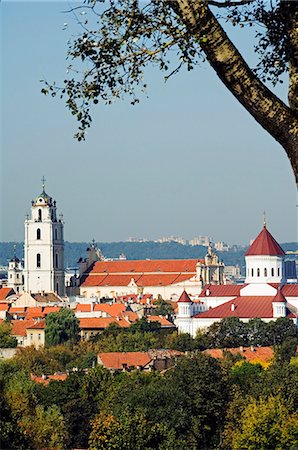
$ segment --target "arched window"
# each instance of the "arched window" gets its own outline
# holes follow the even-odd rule
[[[264,276],[267,277],[267,268],[264,268]]]
[[[254,274],[254,269],[252,267],[251,271],[251,275],[253,278]]]
[[[261,276],[260,275],[260,270],[261,269],[257,268],[257,277]]]
[[[274,268],[271,268],[271,276],[274,277]]]
[[[39,227],[37,230],[37,238],[36,236],[37,240],[39,240],[41,239],[41,230]]]
[[[38,221],[42,221],[42,211],[40,208],[38,211]]]
[[[55,267],[58,268],[58,264],[59,260],[58,257],[58,253],[56,253],[55,256]]]
[[[41,266],[41,255],[38,253],[36,256],[36,264],[37,268],[40,268]]]
[[[277,271],[277,275],[280,276],[280,268],[278,268]]]

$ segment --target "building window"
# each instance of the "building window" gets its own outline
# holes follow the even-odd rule
[[[41,238],[41,230],[39,227],[37,230],[37,237],[36,235],[37,240],[40,240]]]
[[[41,255],[38,253],[36,256],[36,264],[37,268],[40,268],[41,266]]]
[[[257,277],[261,276],[260,275],[260,270],[261,269],[257,268]]]
[[[12,278],[12,274],[10,274],[10,280]]]
[[[38,340],[41,340],[41,334],[38,334]]]
[[[18,274],[17,272],[16,277],[19,278],[19,273]]]
[[[264,268],[264,276],[267,277],[267,268]]]
[[[277,275],[280,276],[280,268],[278,268],[277,271]]]
[[[56,286],[56,293],[60,292],[59,291],[59,284],[57,281]]]
[[[271,276],[274,277],[274,268],[271,268]]]
[[[55,240],[59,239],[58,238],[58,232],[56,228],[54,234],[55,232]]]
[[[252,267],[251,271],[251,275],[253,278],[254,274],[254,269]]]
[[[58,257],[58,253],[56,253],[55,256],[55,268],[58,268],[58,264],[59,260]]]
[[[38,211],[38,220],[41,221],[42,221],[42,211],[40,208]]]

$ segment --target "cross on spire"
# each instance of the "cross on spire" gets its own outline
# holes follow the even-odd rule
[[[43,176],[41,180],[42,182],[43,193],[45,190],[45,184],[46,180],[44,176]]]
[[[263,226],[265,229],[267,225],[266,220],[266,213],[264,210],[263,215]]]

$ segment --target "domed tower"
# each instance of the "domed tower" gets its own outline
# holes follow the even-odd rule
[[[62,297],[65,293],[64,274],[64,250],[63,221],[62,214],[57,219],[56,202],[45,191],[45,179],[43,178],[42,193],[32,201],[31,212],[31,219],[28,215],[25,221],[25,262],[24,279],[25,291],[34,293],[43,292],[55,292]]]
[[[284,283],[286,280],[284,266],[284,261],[285,253],[278,243],[267,229],[266,223],[265,222],[263,228],[245,254],[246,266],[246,276],[245,283]]]
[[[8,270],[8,279],[7,286],[13,289],[17,293],[19,293],[23,291],[24,286],[24,280],[22,263],[16,255],[16,246],[14,246],[14,254],[13,258],[9,261]]]

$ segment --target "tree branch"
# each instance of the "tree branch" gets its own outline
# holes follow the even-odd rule
[[[249,4],[255,1],[256,0],[246,0],[232,1],[226,0],[228,1],[221,2],[214,0],[206,0],[206,2],[208,5],[225,8],[226,7],[235,7],[244,5]]]
[[[298,122],[296,114],[267,88],[256,76],[248,66],[219,23],[212,13],[204,0],[176,0],[172,7],[186,25],[188,30],[196,37],[210,64],[224,84],[237,99],[262,127],[270,133],[284,148],[289,158],[298,184]]]

